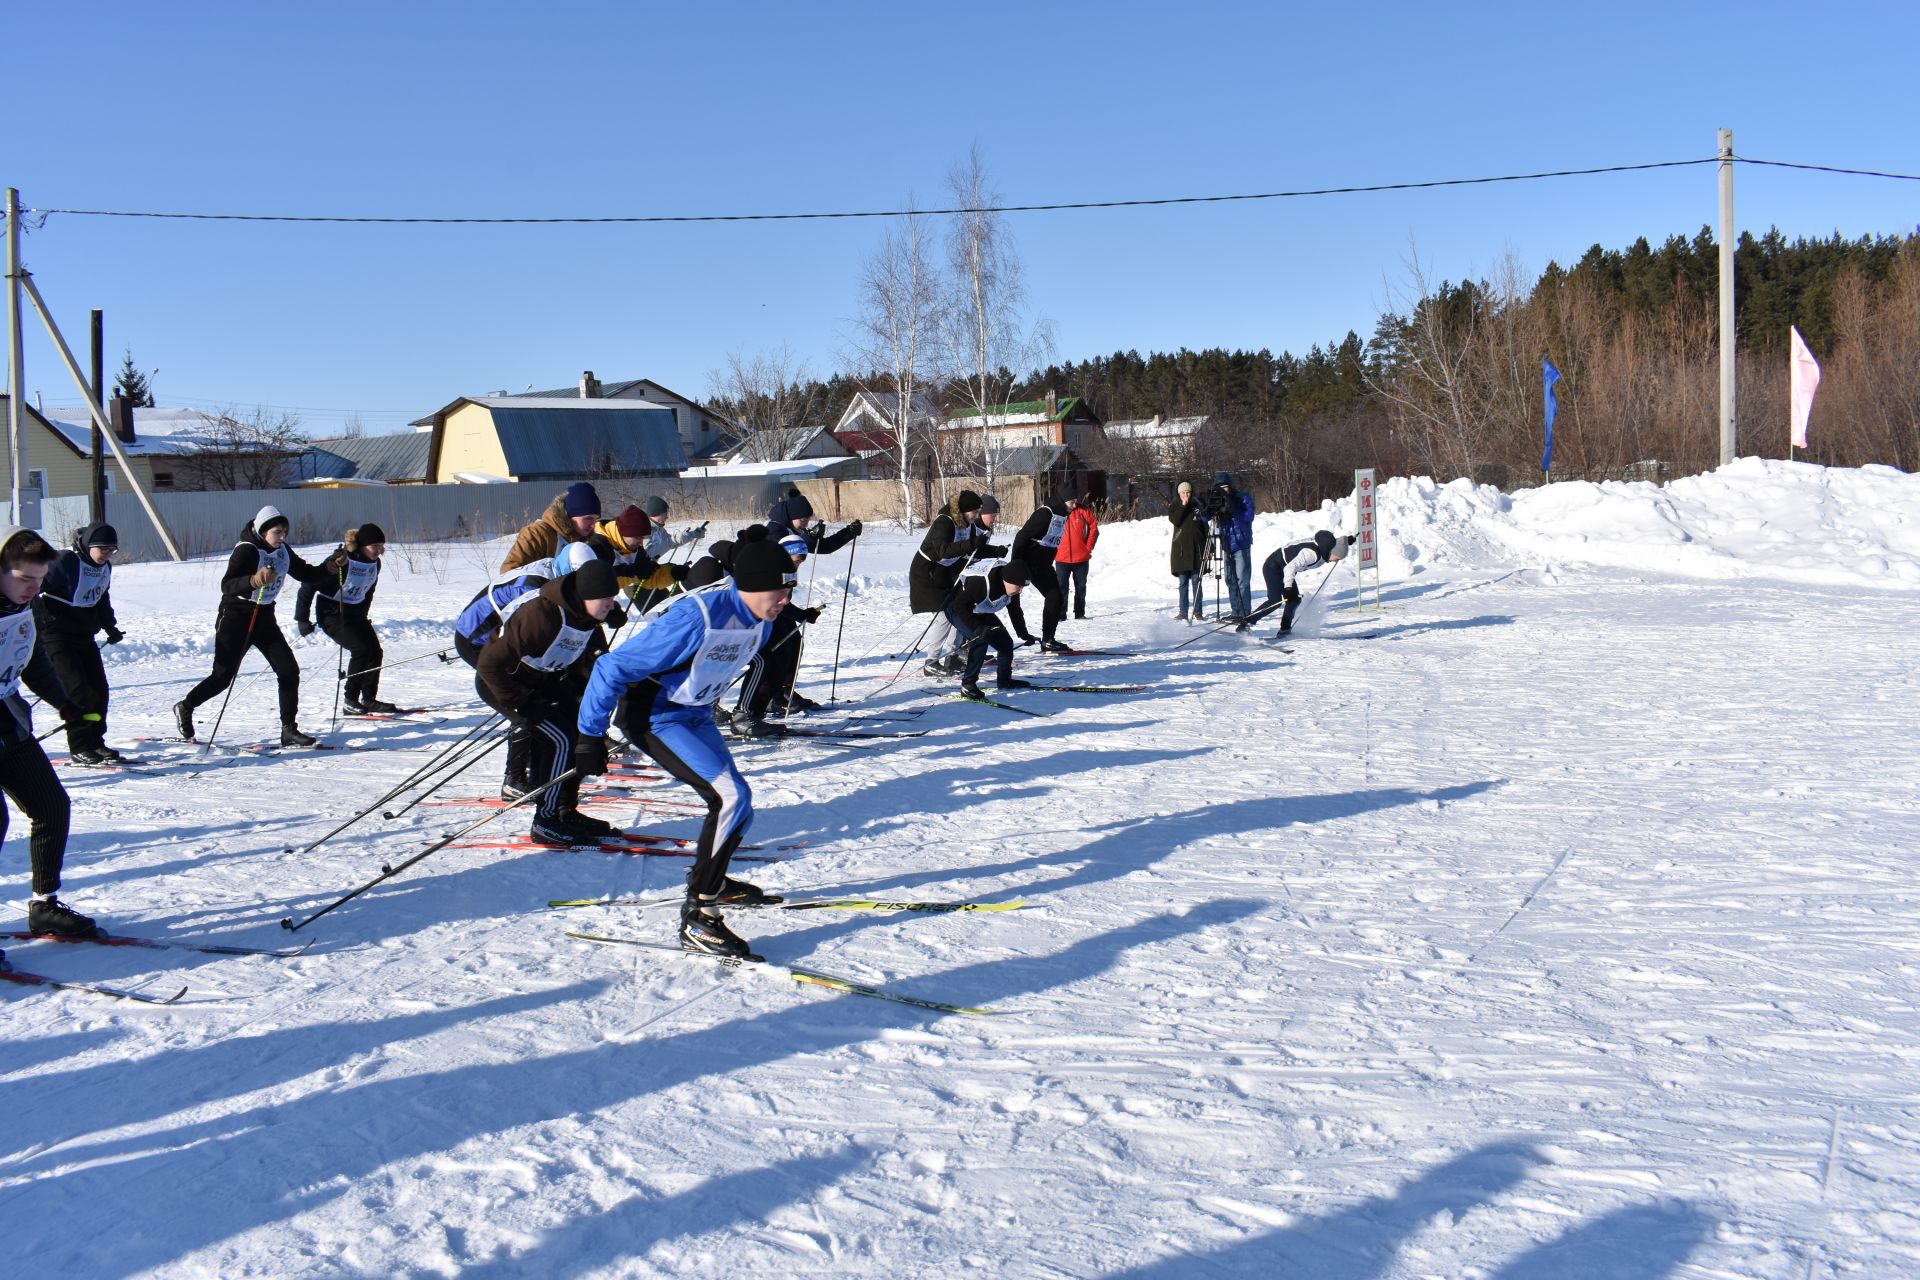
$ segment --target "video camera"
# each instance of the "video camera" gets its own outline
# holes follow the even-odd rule
[[[1195,494],[1194,501],[1200,513],[1212,521],[1227,518],[1231,512],[1231,500],[1229,495],[1218,488],[1209,488]]]

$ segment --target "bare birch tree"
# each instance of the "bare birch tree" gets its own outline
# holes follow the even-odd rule
[[[798,358],[787,343],[748,355],[743,349],[727,353],[724,366],[709,373],[710,399],[731,419],[745,429],[743,459],[749,461],[773,461],[785,456],[787,428],[807,426],[807,419],[817,412],[818,387],[804,361]]]
[[[1002,195],[993,187],[977,144],[947,175],[956,214],[947,234],[948,292],[942,345],[966,405],[980,416],[980,458],[990,487],[1004,451],[996,442],[993,418],[1004,413],[1018,369],[1037,367],[1051,357],[1050,332],[1043,320],[1028,331],[1023,322],[1024,287],[1022,267],[997,207]]]
[[[904,513],[910,527],[914,525],[913,456],[916,431],[916,400],[924,386],[934,382],[942,306],[940,282],[930,257],[931,237],[929,219],[915,211],[890,223],[879,246],[863,265],[861,280],[862,311],[855,323],[860,366],[890,378],[891,387],[865,387],[895,404],[893,426],[897,439]]]

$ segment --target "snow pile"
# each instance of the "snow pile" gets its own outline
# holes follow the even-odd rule
[[[1568,565],[1629,569],[1707,579],[1774,577],[1812,584],[1899,587],[1920,585],[1920,477],[1877,465],[1853,471],[1748,457],[1710,473],[1667,484],[1562,482],[1509,494],[1462,479],[1439,485],[1426,477],[1389,479],[1378,489],[1383,572],[1390,579],[1433,568],[1495,569]],[[1284,515],[1261,521],[1261,530],[1286,539],[1305,536],[1317,527],[1353,528],[1352,500],[1344,500],[1312,516]]]

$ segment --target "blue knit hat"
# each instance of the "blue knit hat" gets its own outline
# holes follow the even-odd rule
[[[601,512],[601,502],[596,490],[590,483],[583,481],[574,483],[566,491],[564,499],[566,515],[570,518],[584,516],[598,516]]]

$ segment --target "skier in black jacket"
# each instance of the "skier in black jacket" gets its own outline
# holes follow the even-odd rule
[[[965,566],[979,558],[1003,558],[1006,549],[989,544],[991,527],[998,512],[998,502],[963,489],[931,522],[909,569],[910,609],[915,614],[934,614],[921,646],[929,656],[922,673],[935,678],[957,674],[965,667],[955,643],[955,633],[945,614],[946,603]]]
[[[1033,585],[1043,595],[1042,633],[1039,644],[1043,652],[1068,652],[1070,647],[1056,640],[1056,630],[1065,613],[1065,599],[1053,568],[1055,552],[1065,531],[1067,516],[1079,496],[1072,486],[1062,486],[1054,491],[1046,503],[1037,508],[1014,536],[1011,549],[1012,558],[1025,562]],[[1024,643],[1032,643],[1034,639],[1028,630],[1020,603],[1016,598],[1008,611],[1016,633]]]
[[[1281,624],[1276,636],[1288,636],[1301,599],[1297,579],[1299,574],[1322,563],[1334,563],[1344,558],[1349,540],[1322,529],[1310,540],[1289,544],[1271,554],[1262,565],[1267,592],[1267,601],[1260,614],[1269,613],[1279,602],[1284,602]]]
[[[232,682],[249,647],[258,649],[273,669],[278,680],[282,746],[312,746],[317,741],[297,728],[299,667],[277,623],[273,606],[288,577],[304,583],[327,584],[325,572],[304,560],[286,544],[290,521],[271,504],[260,509],[232,551],[222,579],[220,604],[216,615],[213,670],[173,708],[182,740],[195,741],[192,713],[199,705],[221,694]]]
[[[791,536],[798,536],[806,543],[809,554],[827,556],[861,535],[863,523],[856,519],[831,535],[825,535],[823,526],[815,526],[813,507],[797,488],[790,488],[787,495],[772,505],[766,522],[770,539],[777,542]]]
[[[948,600],[944,612],[956,633],[961,650],[966,656],[960,688],[961,695],[976,701],[985,698],[977,683],[989,647],[996,651],[996,684],[999,689],[1026,688],[1031,684],[1012,675],[1013,642],[997,615],[1002,611],[1017,607],[1017,598],[1031,578],[1026,561],[1015,559],[963,575]]]
[[[80,717],[68,723],[66,732],[71,762],[83,765],[119,764],[124,757],[104,742],[110,688],[94,633],[104,630],[107,644],[116,644],[123,638],[110,600],[112,557],[118,551],[117,532],[110,524],[100,523],[82,527],[47,575],[39,600],[42,620],[41,643],[71,703],[78,709]]]
[[[69,703],[50,662],[38,642],[38,611],[33,604],[58,553],[35,532],[17,526],[0,529],[0,791],[30,819],[29,851],[33,878],[27,925],[29,933],[89,938],[99,933],[93,920],[70,909],[57,898],[70,822],[70,800],[34,736],[30,711],[17,693],[22,682],[71,724],[80,716],[79,708]],[[0,803],[0,840],[4,839],[8,823],[7,805]]]
[[[318,627],[347,651],[344,702],[348,714],[395,713],[402,708],[377,698],[384,652],[370,620],[370,608],[379,577],[386,538],[379,526],[370,522],[345,532],[342,544],[320,564],[321,581],[303,583],[296,600],[296,627],[303,637],[316,630],[313,615],[317,596]]]

